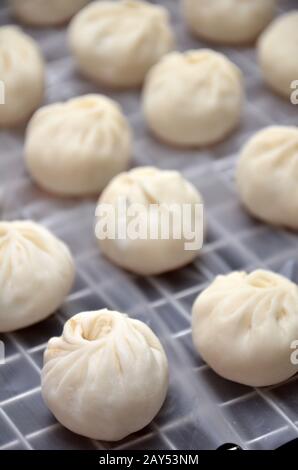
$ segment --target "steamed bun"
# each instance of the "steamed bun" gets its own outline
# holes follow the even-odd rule
[[[4,104],[0,103],[0,126],[13,126],[22,123],[27,120],[40,104],[43,98],[44,90],[44,63],[41,54],[37,45],[33,39],[14,26],[4,26],[0,28],[0,79],[4,87]]]
[[[249,274],[242,272],[236,272],[226,275],[218,276],[208,288],[200,294],[194,304],[192,321],[193,339],[197,351],[213,370],[223,377],[233,381],[252,386],[267,386],[281,382],[289,378],[298,371],[298,365],[291,363],[292,344],[298,337],[298,292],[297,285],[285,278],[270,271],[257,270]]]
[[[78,196],[92,193],[99,194],[113,176],[127,168],[131,157],[132,149],[132,139],[129,125],[117,103],[101,95],[85,95],[66,102],[47,106],[39,110],[33,117],[28,127],[25,145],[26,163],[32,178],[43,188],[57,194]]]
[[[174,171],[163,171],[153,167],[139,167],[114,178],[104,191],[99,200],[99,207],[104,205],[117,209],[119,201],[124,200],[128,203],[125,222],[123,217],[118,217],[115,224],[117,237],[114,239],[110,237],[102,237],[99,241],[102,253],[108,257],[111,261],[123,268],[141,275],[154,275],[173,270],[189,263],[198,255],[199,248],[185,249],[186,243],[190,241],[185,238],[183,232],[181,238],[175,238],[175,233],[179,233],[181,226],[178,219],[173,217],[175,210],[169,206],[174,203],[181,209],[184,203],[190,207],[189,217],[194,230],[195,223],[198,231],[203,227],[202,213],[196,214],[196,205],[203,205],[201,196],[194,186],[182,177],[181,173]],[[143,227],[148,227],[147,238],[143,239],[128,237],[124,240],[119,237],[124,223],[126,232],[129,224],[133,219]],[[109,215],[107,219],[103,213],[103,230],[114,227],[114,217]],[[162,238],[162,224],[169,219],[169,239]],[[134,204],[138,204],[142,207],[135,218],[129,216],[129,212]],[[156,205],[158,211],[154,214],[149,210],[152,205]],[[149,236],[156,227],[157,229],[156,238]],[[102,217],[98,217],[100,223]]]
[[[298,230],[298,192],[297,183],[298,155],[298,127],[273,126],[264,129],[253,136],[243,148],[237,167],[236,175],[238,191],[241,199],[246,208],[254,215],[265,222]]]
[[[240,70],[222,54],[206,49],[195,51],[189,51],[184,53],[174,52],[169,54],[153,67],[146,79],[143,97],[143,106],[145,117],[150,128],[159,138],[174,145],[185,146],[200,146],[213,144],[223,139],[238,125],[242,113],[243,91],[242,77]]]
[[[85,8],[75,17],[70,26],[69,37],[71,48],[79,66],[83,72],[93,80],[110,86],[123,87],[137,86],[142,83],[147,72],[153,64],[157,62],[162,56],[173,48],[174,41],[167,12],[163,7],[136,0],[120,0],[116,2],[110,1],[96,1]]]
[[[63,23],[67,21],[84,6],[88,3],[89,0],[9,0],[14,14],[15,14],[18,19],[28,24],[36,26],[52,26]]]
[[[277,18],[264,32],[261,36],[258,43],[258,51],[259,61],[263,74],[265,80],[270,87],[278,93],[288,98],[293,90],[291,87],[292,82],[298,79],[298,10],[294,10]]]
[[[74,264],[70,253],[65,244],[40,225],[30,221],[17,221],[13,222],[0,222],[0,332],[11,331],[29,326],[44,319],[57,310],[72,287],[74,276]]]
[[[272,20],[276,5],[276,0],[186,0],[182,0],[182,6],[187,22],[192,32],[200,37],[204,38],[213,42],[229,44],[238,44],[247,43],[253,41],[267,25]]]
[[[161,343],[149,327],[142,322],[117,312],[104,309],[98,311],[81,313],[74,316],[65,323],[62,336],[50,340],[44,356],[44,367],[42,373],[42,393],[44,400],[59,422],[72,431],[93,439],[109,441],[117,441],[141,429],[151,422],[163,404],[168,389],[168,362]]]

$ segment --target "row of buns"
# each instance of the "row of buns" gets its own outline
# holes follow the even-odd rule
[[[1,273],[1,286],[0,331],[9,331],[27,326],[46,317],[57,309],[70,289],[74,276],[74,264],[67,248],[63,247],[44,229],[38,229],[34,223],[10,222],[0,222]],[[277,126],[264,129],[251,138],[242,151],[236,168],[236,180],[239,194],[243,203],[252,214],[265,222],[298,230],[296,186],[296,172],[298,148],[298,128]],[[181,206],[188,204],[192,209],[204,202],[197,188],[176,171],[166,171],[151,167],[140,167],[129,171],[125,171],[114,177],[105,189],[99,199],[99,205],[108,204],[116,210],[118,200],[122,198],[132,204],[142,204],[146,209],[145,214],[149,219],[149,224],[156,225],[157,219],[150,215],[149,207],[153,203],[158,205],[162,216],[166,216],[165,210],[171,211],[164,206],[169,202]],[[115,264],[134,273],[141,275],[157,275],[180,267],[190,262],[199,255],[200,246],[193,250],[185,250],[185,244],[188,240],[182,236],[179,239],[175,238],[177,220],[173,219],[168,239],[127,239],[125,244],[118,238],[99,238],[100,250]],[[116,234],[123,220],[111,220],[107,221],[112,227],[116,222]],[[195,227],[197,214],[193,209],[191,224]],[[31,297],[32,288],[36,293],[35,297]],[[206,221],[206,217],[201,222],[200,228]],[[11,286],[7,292],[5,285]],[[45,270],[41,266],[48,266]]]
[[[42,374],[42,393],[44,400],[59,422],[74,432],[93,439],[116,441],[143,428],[156,416],[166,398],[169,381],[169,372],[167,355],[159,339],[147,325],[122,313],[104,309],[96,311],[81,312],[66,321],[61,336],[50,339],[45,352]],[[250,273],[236,272],[216,277],[210,285],[197,296],[192,309],[192,335],[195,349],[210,367],[224,378],[251,386],[265,386],[277,384],[292,377],[298,370],[298,363],[292,355],[297,344],[298,324],[298,286],[281,275],[266,270],[257,270]],[[15,329],[40,321],[56,310],[70,290],[74,279],[74,263],[68,248],[45,228],[30,221],[0,222],[0,248],[1,258],[0,279],[1,287],[0,310],[0,331]]]
[[[66,321],[62,336],[50,339],[45,355],[45,361],[42,373],[42,392],[45,402],[58,420],[69,429],[79,434],[99,440],[119,440],[149,424],[161,408],[167,394],[169,375],[167,355],[161,343],[149,327],[143,323],[118,312],[102,310],[91,312],[83,312]],[[298,372],[297,350],[298,318],[297,310],[298,300],[298,286],[287,279],[270,271],[257,270],[250,273],[235,272],[217,277],[196,299],[192,311],[192,335],[195,348],[210,367],[223,377],[247,385],[260,387],[276,384],[288,379]]]
[[[144,81],[144,113],[150,128],[165,141],[182,146],[200,146],[217,142],[235,127],[240,117],[243,88],[240,71],[225,58],[209,50],[193,51],[183,54],[175,52],[175,40],[167,11],[164,7],[137,0],[121,0],[116,1],[96,1],[82,9],[71,22],[68,35],[70,48],[80,70],[97,83],[123,88],[140,86]],[[37,46],[31,38],[14,27],[1,27],[0,32],[0,74],[6,90],[6,103],[0,107],[0,126],[11,126],[27,120],[32,113],[42,102],[44,86],[44,63]],[[215,31],[220,35],[221,28],[230,34],[225,41],[233,43],[231,35],[235,34],[235,43],[242,42],[238,35],[245,33],[245,24],[250,31],[255,24],[254,32],[247,39],[254,40],[273,18],[275,0],[240,2],[206,2],[187,0],[185,4],[192,30],[200,34],[200,24],[206,28],[210,22],[214,35],[209,38],[216,41]],[[298,71],[296,53],[298,13],[293,11],[277,18],[267,27],[258,40],[258,51],[259,61],[265,80],[276,91],[288,98],[292,92],[291,83],[297,79]],[[225,121],[224,115],[228,115],[226,128],[203,139],[202,133],[215,125],[219,126],[216,120]],[[35,0],[29,2],[16,2],[15,9],[22,18],[22,8],[33,8]],[[182,117],[180,113],[191,104],[186,125],[181,127]],[[38,2],[34,12],[44,3],[49,4],[44,9],[47,14],[47,8],[55,10],[55,2]],[[195,127],[199,129],[196,139],[191,131]],[[80,6],[77,0],[73,11]],[[201,32],[202,36],[208,37],[208,33]],[[165,112],[169,122],[165,123]],[[234,12],[239,8],[239,16]],[[65,5],[72,4],[70,0]]]

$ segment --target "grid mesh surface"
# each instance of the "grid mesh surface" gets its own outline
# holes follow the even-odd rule
[[[255,50],[251,48],[217,48],[228,55],[244,72],[248,97],[241,126],[227,141],[208,150],[196,151],[175,150],[159,143],[150,136],[143,121],[140,104],[140,92],[117,93],[97,88],[80,77],[68,52],[65,29],[49,29],[37,30],[25,28],[39,42],[47,61],[47,85],[46,104],[94,91],[106,93],[121,104],[135,132],[134,164],[178,169],[195,184],[204,196],[208,220],[208,236],[200,257],[195,263],[169,275],[152,278],[142,278],[127,274],[111,265],[101,256],[93,236],[93,220],[96,201],[91,199],[79,200],[62,200],[51,198],[33,185],[26,173],[23,162],[23,130],[0,133],[0,215],[2,219],[31,218],[42,223],[68,243],[76,259],[77,277],[74,289],[57,314],[36,326],[0,337],[6,344],[6,365],[0,367],[0,449],[203,449],[212,449],[226,441],[234,441],[248,449],[273,448],[298,436],[298,401],[297,394],[298,378],[294,377],[288,383],[269,388],[254,389],[227,381],[216,375],[194,352],[191,341],[190,314],[192,303],[199,292],[218,274],[237,269],[249,269],[262,266],[281,272],[298,282],[298,238],[293,234],[257,223],[246,214],[239,204],[233,181],[234,166],[238,151],[251,134],[269,124],[297,124],[298,108],[275,96],[264,86],[256,63]],[[73,434],[58,424],[43,404],[40,391],[40,373],[44,348],[49,337],[60,334],[65,320],[75,313],[105,307],[126,312],[148,323],[160,337],[166,349],[170,364],[170,384],[169,393],[163,409],[151,425],[123,441],[112,444],[92,441]],[[155,3],[163,3],[170,11],[178,42],[178,48],[182,50],[206,46],[189,35],[182,21],[177,0],[166,0]],[[4,5],[0,12],[0,24],[13,23],[8,10]],[[284,11],[295,7],[295,1],[284,1],[279,3]]]

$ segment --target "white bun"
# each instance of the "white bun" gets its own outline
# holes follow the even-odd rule
[[[65,103],[60,103],[44,107],[34,115],[28,127],[25,145],[26,163],[32,178],[42,187],[51,192],[68,196],[78,196],[88,194],[99,194],[113,177],[127,168],[132,154],[132,138],[129,125],[117,103],[101,95],[87,95],[70,100]]]
[[[296,174],[296,168],[298,164],[298,127],[273,126],[264,129],[253,136],[243,148],[237,167],[236,176],[238,190],[241,200],[249,212],[265,222],[298,230],[298,192]]]
[[[4,90],[4,104],[0,103],[0,127],[8,127],[23,124],[39,106],[42,101],[44,93],[44,62],[38,47],[33,39],[14,26],[5,26],[0,28],[0,79],[3,86]]]
[[[198,296],[193,308],[192,328],[194,345],[199,353],[215,372],[224,377],[233,381],[252,386],[267,386],[281,382],[293,376],[298,370],[298,365],[291,361],[293,343],[298,337],[298,292],[297,285],[285,278],[269,271],[258,270],[249,274],[242,272],[236,272],[223,276],[218,276],[210,286]]]
[[[70,26],[69,35],[70,46],[80,68],[86,75],[95,81],[114,87],[131,87],[141,85],[148,70],[155,63],[166,53],[173,49],[174,41],[167,12],[163,7],[136,0],[121,0],[116,2],[110,1],[97,1],[84,8],[73,20]]]
[[[244,44],[254,41],[271,20],[274,14],[276,6],[276,0],[186,0],[182,0],[182,6],[184,15],[191,31],[199,37],[221,44]]]
[[[11,331],[29,326],[44,319],[57,310],[70,290],[74,280],[74,264],[70,252],[64,243],[58,239],[46,229],[40,225],[30,221],[17,221],[13,222],[0,222],[0,332]]]
[[[298,80],[298,62],[297,58],[298,30],[298,10],[294,10],[277,18],[264,32],[261,36],[258,43],[258,53],[260,66],[262,70],[264,78],[267,83],[273,90],[287,98],[289,98],[293,90],[291,87],[292,82]]]
[[[13,13],[20,21],[33,26],[55,26],[66,22],[83,7],[87,4],[89,0],[9,0]]]
[[[241,71],[223,55],[207,49],[202,49],[197,51],[188,51],[184,53],[175,52],[167,55],[150,71],[146,80],[143,96],[143,110],[148,125],[157,137],[174,145],[196,147],[213,144],[219,142],[234,130],[239,123],[241,117],[243,100],[243,89]]]
[[[130,204],[140,204],[145,208],[140,217],[144,217],[142,225],[148,224],[149,229],[158,227],[158,237],[154,239],[150,237],[143,239],[128,239],[124,240],[107,238],[99,240],[101,251],[113,262],[123,268],[141,275],[155,275],[176,269],[189,263],[198,255],[198,249],[185,249],[186,240],[182,234],[182,238],[174,238],[177,232],[179,221],[170,218],[169,231],[169,239],[163,239],[160,234],[160,221],[162,216],[164,222],[172,212],[168,205],[175,203],[180,209],[184,203],[190,206],[193,225],[200,222],[196,219],[195,207],[202,203],[202,198],[194,186],[182,177],[181,173],[174,171],[163,171],[153,167],[140,167],[115,177],[102,194],[99,200],[99,205],[106,204],[116,208],[120,197]],[[159,208],[158,212],[159,218],[151,214],[149,208],[153,203]],[[113,227],[113,220],[108,219],[107,225]],[[116,221],[116,228],[118,233],[120,221]]]
[[[60,423],[74,432],[93,439],[109,441],[117,441],[141,429],[151,422],[163,404],[168,389],[168,362],[161,343],[149,327],[143,323],[118,312],[103,310],[80,313],[66,322],[62,336],[50,339],[44,358],[44,367],[42,373],[42,394],[46,403]]]

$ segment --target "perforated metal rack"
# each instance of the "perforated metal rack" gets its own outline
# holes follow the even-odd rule
[[[281,272],[298,283],[298,237],[294,234],[263,225],[250,218],[240,206],[234,187],[233,176],[237,153],[249,136],[262,127],[275,123],[298,125],[298,108],[272,94],[263,84],[253,48],[216,48],[229,56],[244,71],[247,96],[247,101],[241,127],[225,142],[208,150],[196,151],[177,150],[160,144],[148,134],[141,112],[139,92],[112,92],[98,88],[80,77],[69,54],[66,41],[66,29],[24,29],[39,42],[47,61],[47,85],[46,104],[91,92],[104,92],[121,103],[135,133],[134,165],[155,165],[161,168],[180,169],[204,195],[208,221],[208,237],[200,256],[195,263],[169,275],[152,278],[142,278],[127,274],[113,266],[101,256],[94,238],[93,221],[96,201],[92,199],[76,200],[61,200],[47,195],[34,186],[25,172],[23,160],[23,130],[0,132],[0,215],[2,219],[31,218],[42,223],[68,243],[75,257],[77,268],[77,278],[72,292],[56,315],[33,327],[0,337],[6,345],[6,365],[0,366],[0,449],[212,449],[225,442],[234,441],[248,449],[272,449],[298,435],[298,377],[293,377],[288,383],[269,388],[255,389],[229,382],[216,375],[194,352],[191,341],[190,314],[192,303],[199,292],[218,274],[237,269],[249,269],[262,266]],[[123,441],[112,444],[92,441],[73,434],[58,424],[42,402],[40,390],[40,373],[44,348],[49,337],[60,334],[65,320],[75,313],[105,307],[126,312],[148,323],[159,336],[167,351],[170,364],[170,385],[168,397],[161,412],[149,427]],[[183,50],[207,46],[188,35],[179,11],[178,0],[165,0],[157,2],[165,5],[171,13],[179,48]],[[12,23],[8,8],[2,3],[0,14],[0,25]],[[279,1],[283,11],[295,8],[296,1]]]

